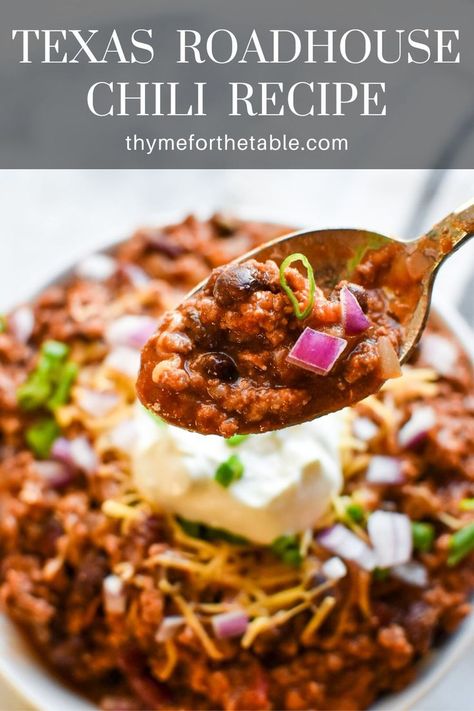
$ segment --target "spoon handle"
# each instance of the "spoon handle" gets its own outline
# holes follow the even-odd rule
[[[460,246],[474,235],[474,198],[472,198],[442,220],[437,224],[423,237],[417,241],[419,249],[431,251],[434,258],[434,266],[438,266]],[[437,251],[433,254],[433,249]]]

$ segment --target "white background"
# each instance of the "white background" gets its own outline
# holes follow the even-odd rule
[[[0,312],[26,298],[56,273],[81,256],[128,234],[138,225],[158,223],[169,215],[178,220],[190,211],[206,215],[217,209],[266,220],[280,220],[296,226],[364,227],[402,238],[414,237],[461,203],[474,196],[474,171],[449,171],[441,173],[422,171],[354,171],[19,171],[0,171]],[[434,299],[448,299],[457,304],[474,325],[474,243],[473,239],[449,260],[437,278]],[[473,647],[436,689],[417,706],[417,711],[469,711],[473,708],[472,691]],[[26,707],[0,683],[0,711],[18,711]]]

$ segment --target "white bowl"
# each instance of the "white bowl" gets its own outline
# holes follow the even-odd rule
[[[97,706],[67,687],[62,681],[43,665],[38,655],[33,652],[24,636],[10,620],[0,614],[0,676],[29,706],[38,711],[97,711]],[[474,613],[463,622],[458,630],[438,649],[427,656],[419,666],[417,678],[405,689],[398,693],[385,697],[373,705],[372,711],[404,711],[412,707],[437,684],[463,652],[474,640]],[[433,311],[456,336],[474,363],[474,340],[473,333],[462,318],[450,304],[439,303],[433,307]]]

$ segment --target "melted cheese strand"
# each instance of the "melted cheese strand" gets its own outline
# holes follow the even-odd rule
[[[201,642],[205,650],[210,657],[216,661],[221,660],[223,656],[209,636],[201,623],[191,608],[181,595],[175,595],[174,600],[189,625]]]
[[[301,635],[301,640],[304,645],[308,646],[312,643],[315,632],[317,631],[336,604],[336,598],[327,595],[322,601],[311,619],[304,629]]]

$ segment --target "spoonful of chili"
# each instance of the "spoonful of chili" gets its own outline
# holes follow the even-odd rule
[[[332,229],[298,232],[274,240],[211,273],[210,277],[192,291],[176,310],[166,313],[157,331],[143,349],[137,390],[142,403],[166,422],[205,434],[229,436],[262,432],[294,425],[343,408],[377,391],[387,379],[401,375],[400,365],[408,359],[420,337],[427,319],[434,278],[441,263],[458,247],[474,234],[474,200],[441,220],[427,235],[410,242],[401,242],[373,232],[354,229]]]

